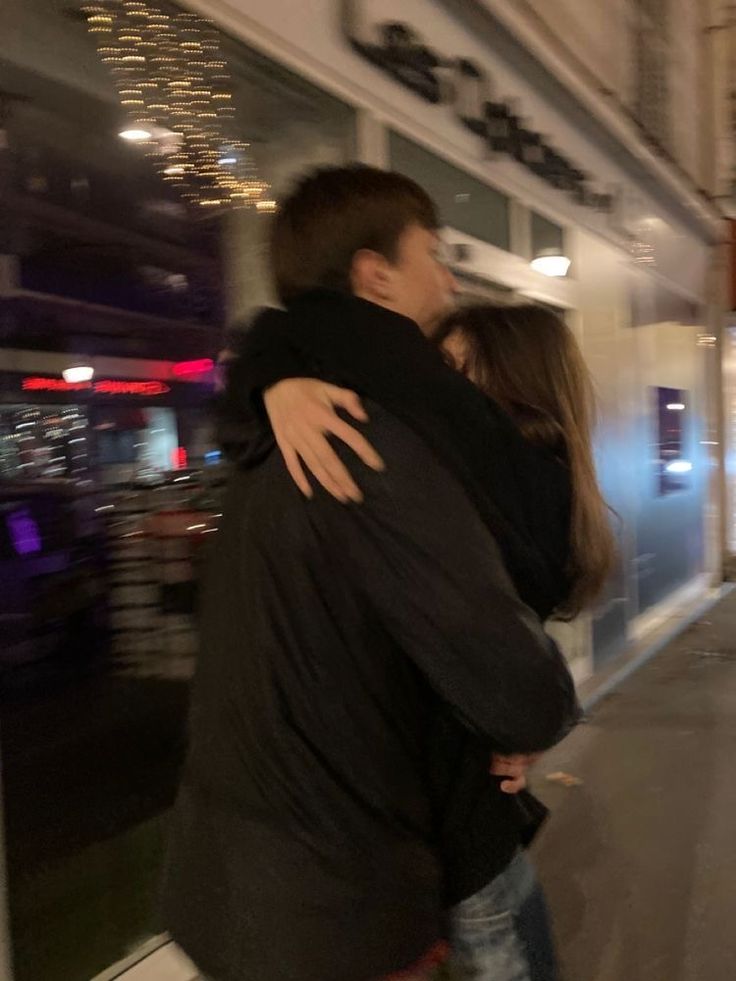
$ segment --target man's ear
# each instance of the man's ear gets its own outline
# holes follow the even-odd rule
[[[354,254],[351,270],[351,287],[354,294],[376,302],[385,304],[393,300],[394,286],[394,271],[386,257],[377,252],[367,249],[362,249]]]

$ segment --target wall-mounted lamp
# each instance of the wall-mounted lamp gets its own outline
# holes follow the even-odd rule
[[[553,249],[542,250],[531,262],[530,265],[533,270],[549,277],[562,278],[567,276],[571,263],[570,258]]]

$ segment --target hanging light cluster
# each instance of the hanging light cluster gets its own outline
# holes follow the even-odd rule
[[[217,32],[197,14],[183,11],[169,12],[158,4],[140,0],[106,0],[82,3],[89,32],[94,35],[101,60],[110,68],[122,106],[131,124],[120,136],[141,143],[152,157],[164,181],[177,187],[185,201],[207,210],[225,206],[255,206],[259,211],[275,211],[275,203],[269,199],[269,185],[258,177],[247,143],[230,137],[234,127],[234,108],[228,67],[220,49]]]

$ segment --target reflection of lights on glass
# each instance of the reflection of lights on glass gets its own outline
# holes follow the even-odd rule
[[[24,508],[6,515],[6,523],[16,554],[21,555],[34,554],[41,551],[41,539],[38,526],[28,509]]]
[[[94,367],[87,365],[78,365],[65,369],[62,373],[63,380],[68,384],[77,384],[91,381],[94,376]]]
[[[219,166],[226,166],[235,165],[237,162],[237,158],[233,156],[222,156],[218,161]]]
[[[682,411],[686,408],[684,403],[679,403],[668,403],[666,406],[667,410],[672,411]]]
[[[123,139],[130,142],[142,142],[150,140],[152,137],[152,133],[148,130],[141,128],[137,128],[133,127],[120,131],[118,135]]]
[[[214,369],[214,363],[212,359],[207,358],[177,363],[172,366],[172,374],[178,377],[183,377],[189,375],[195,375],[208,373]]]
[[[666,472],[673,474],[683,474],[691,472],[693,468],[691,461],[681,460],[675,460],[667,464],[665,468]]]
[[[264,213],[274,213],[277,209],[277,202],[274,200],[262,200],[257,202],[256,207],[257,211]]]

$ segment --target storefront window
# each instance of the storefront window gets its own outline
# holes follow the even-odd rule
[[[564,239],[564,229],[536,212],[531,211],[531,235],[532,257],[538,256],[546,252],[565,256]]]
[[[652,415],[656,429],[656,471],[657,493],[662,496],[686,489],[691,485],[692,462],[686,458],[684,447],[687,413],[688,394],[679,389],[657,387],[652,389],[653,402]]]
[[[662,284],[641,276],[634,281],[631,310],[637,368],[642,385],[640,407],[628,437],[628,449],[637,464],[630,472],[637,498],[635,521],[634,592],[638,614],[650,609],[703,572],[706,564],[706,515],[711,471],[707,455],[712,436],[707,409],[706,367],[713,348],[700,342],[710,335],[700,324],[705,323],[705,311]]]
[[[499,192],[393,131],[390,135],[390,161],[393,169],[414,179],[430,194],[438,206],[443,224],[507,251],[510,246],[509,199]]]
[[[6,130],[0,145],[0,195],[7,220],[0,222],[0,629],[0,716],[7,885],[15,981],[87,981],[159,936],[158,884],[167,820],[184,748],[187,690],[196,657],[194,622],[198,575],[208,544],[216,539],[223,466],[210,423],[216,361],[224,331],[272,294],[263,254],[269,215],[294,176],[314,164],[345,162],[353,156],[353,111],[188,12],[164,3],[7,0],[0,6],[0,106]],[[141,30],[119,20],[134,11]]]

